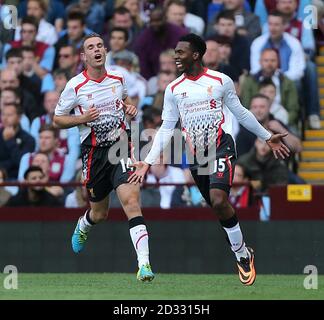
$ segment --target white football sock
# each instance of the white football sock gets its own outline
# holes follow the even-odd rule
[[[232,251],[234,252],[238,261],[240,261],[240,257],[247,258],[249,255],[243,240],[243,236],[238,222],[234,227],[228,228],[223,227],[227,234],[228,238],[230,242]]]
[[[80,224],[79,227],[81,231],[85,232],[89,232],[89,231],[94,224],[90,223],[87,218],[87,216],[86,218],[88,212],[87,210],[80,220]]]
[[[130,234],[135,250],[136,250],[139,269],[142,265],[149,264],[149,250],[148,239],[149,239],[147,230],[145,224],[141,224],[130,228]]]

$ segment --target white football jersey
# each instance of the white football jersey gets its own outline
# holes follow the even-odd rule
[[[224,116],[231,114],[225,109],[227,105],[231,111],[235,104],[240,103],[235,91],[233,82],[229,77],[222,73],[204,68],[204,72],[195,77],[190,76],[183,74],[168,85],[165,94],[162,118],[164,120],[177,121],[180,117],[181,125],[187,141],[198,147],[206,146],[207,138],[209,144],[219,143],[224,127],[228,129],[227,133],[231,134],[232,122],[232,116]]]
[[[100,115],[98,119],[85,125],[79,125],[80,138],[81,142],[87,145],[98,146],[106,146],[117,140],[120,135],[121,130],[127,128],[123,106],[123,101],[127,96],[127,91],[124,77],[119,73],[113,71],[109,71],[100,79],[94,80],[90,79],[86,70],[71,79],[66,86],[55,109],[55,115],[59,116],[64,115],[70,115],[72,111],[76,115],[81,115],[93,105],[99,110]]]

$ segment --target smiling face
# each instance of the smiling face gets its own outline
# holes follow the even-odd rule
[[[179,41],[175,49],[175,60],[176,66],[179,72],[186,72],[186,73],[192,68],[193,64],[197,61],[199,57],[199,53],[197,52],[193,52],[189,42],[183,41]]]
[[[83,47],[84,51],[81,55],[82,58],[85,63],[89,66],[93,68],[100,68],[105,65],[106,55],[106,50],[104,46],[103,40],[99,37],[92,37],[90,38],[85,40]]]

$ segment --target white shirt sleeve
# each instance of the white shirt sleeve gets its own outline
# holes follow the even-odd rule
[[[60,116],[65,115],[69,115],[71,111],[75,106],[76,100],[76,94],[73,86],[69,83],[68,82],[65,88],[61,94],[59,101],[55,109],[55,115]]]
[[[257,120],[253,114],[247,109],[243,107],[236,93],[235,89],[234,84],[230,77],[224,75],[224,103],[237,119],[240,124],[260,138],[264,140],[270,139],[271,133],[264,128]]]
[[[164,99],[163,109],[162,116],[162,120],[175,121],[177,122],[179,118],[179,110],[176,103],[173,95],[171,91],[171,87],[172,86],[168,85],[165,92]]]
[[[291,49],[291,55],[289,61],[289,65],[288,70],[284,72],[284,73],[289,79],[294,81],[299,80],[303,77],[306,64],[305,61],[305,56],[304,51],[301,44],[299,40],[290,35],[286,33],[284,33],[284,39],[287,43],[288,45]]]
[[[168,144],[170,141],[173,135],[174,129],[177,123],[177,119],[176,121],[167,120],[164,120],[161,126],[157,132],[154,139],[153,144],[149,153],[145,159],[144,161],[149,164],[151,165],[155,163],[155,162],[159,157],[161,153]]]
[[[123,84],[122,93],[122,98],[123,100],[127,98],[128,94],[127,87],[127,82],[124,76],[124,75],[122,76],[123,82],[122,86]]]

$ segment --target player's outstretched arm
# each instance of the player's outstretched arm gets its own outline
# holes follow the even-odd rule
[[[282,142],[282,138],[286,137],[289,134],[287,133],[279,133],[281,134],[276,134],[272,135],[270,139],[266,140],[267,143],[272,150],[274,155],[277,160],[279,155],[283,160],[284,159],[289,156],[290,151],[288,147]]]
[[[83,124],[87,125],[86,124],[95,120],[99,117],[99,112],[96,107],[93,104],[89,109],[89,110],[85,112],[81,115],[76,116],[74,115],[54,115],[54,119],[53,120],[54,124],[56,127],[64,129],[73,127],[79,125]]]

